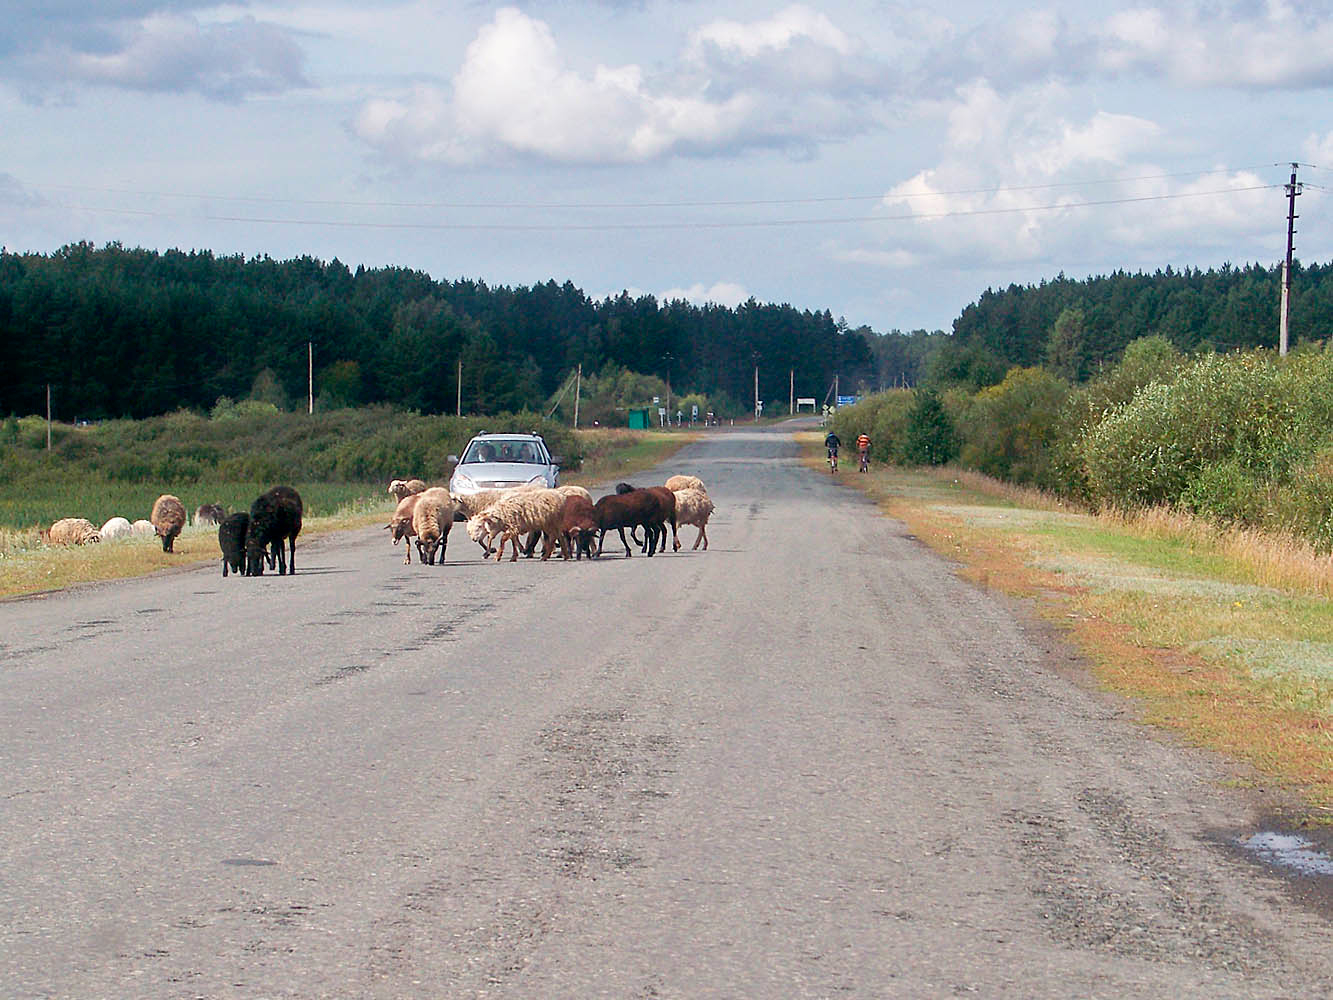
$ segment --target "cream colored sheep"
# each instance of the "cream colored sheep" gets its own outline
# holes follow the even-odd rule
[[[496,554],[496,562],[501,560],[506,541],[511,544],[511,561],[517,561],[520,535],[540,531],[545,537],[542,560],[548,560],[556,542],[560,540],[560,532],[565,496],[555,489],[535,489],[531,490],[516,490],[479,514],[475,518],[493,538],[497,533],[501,539]],[[472,527],[470,522],[468,534],[472,535]]]
[[[149,519],[158,537],[161,538],[164,552],[173,552],[174,541],[186,524],[187,517],[185,508],[177,496],[163,493],[154,503]]]
[[[421,563],[434,566],[437,548],[439,552],[440,562],[444,562],[448,535],[452,527],[457,508],[448,490],[442,487],[433,487],[419,494],[412,518],[413,529],[417,537],[417,545]]]
[[[705,491],[697,489],[674,490],[676,501],[676,526],[695,525],[700,529],[692,550],[697,549],[702,540],[704,551],[709,547],[705,528],[715,508],[713,503]],[[675,550],[680,548],[678,539],[675,543]]]
[[[135,536],[150,536],[155,535],[155,530],[151,521],[144,519],[138,519],[131,524],[131,533]]]
[[[565,497],[578,496],[587,499],[590,503],[593,502],[593,498],[589,491],[583,487],[575,485],[563,485],[555,487],[556,491],[562,493]]]
[[[694,489],[707,493],[706,488],[702,480],[697,477],[689,475],[673,475],[664,484],[666,488],[674,492],[687,489]]]
[[[400,540],[407,538],[405,564],[411,564],[412,539],[415,535],[415,529],[413,525],[413,515],[421,494],[410,494],[400,500],[390,521],[384,528],[391,531],[392,542],[396,546]]]
[[[105,541],[128,536],[133,532],[130,522],[124,517],[115,516],[107,520],[99,531],[102,540]]]
[[[101,538],[97,529],[89,520],[82,518],[62,518],[53,523],[49,532],[49,539],[52,544],[61,545],[81,545],[101,542]]]
[[[394,478],[389,485],[388,492],[400,501],[409,495],[418,494],[426,490],[427,486],[424,481],[417,479],[403,480]]]

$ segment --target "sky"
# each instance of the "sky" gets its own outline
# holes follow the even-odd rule
[[[734,306],[751,298],[820,311],[879,332],[944,329],[987,289],[1125,271],[1279,263],[1285,254],[1290,163],[1298,162],[1296,257],[1310,263],[1333,260],[1333,8],[1328,1],[1039,3],[961,0],[942,8],[902,3],[552,0],[513,4],[315,0],[215,3],[204,0],[0,0],[0,244],[11,251],[50,253],[71,242],[332,260],[512,286],[568,280],[595,299],[626,292]]]

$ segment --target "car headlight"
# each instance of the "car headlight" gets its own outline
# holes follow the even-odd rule
[[[473,492],[477,491],[477,487],[471,478],[464,474],[460,473],[456,473],[453,479],[453,492]]]
[[[543,486],[547,486],[547,481],[544,474],[539,474],[528,481],[528,485],[535,485],[539,484]]]

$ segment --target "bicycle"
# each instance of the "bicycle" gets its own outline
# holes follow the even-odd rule
[[[838,452],[834,449],[828,449],[828,460],[830,467],[831,474],[835,474],[838,470]]]
[[[859,472],[864,473],[868,472],[868,450],[861,450],[859,453]]]

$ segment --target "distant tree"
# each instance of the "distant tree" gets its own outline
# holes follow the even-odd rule
[[[280,410],[289,409],[290,403],[288,395],[271,368],[264,368],[254,378],[248,398],[254,401],[269,403]]]
[[[358,406],[361,402],[362,380],[360,365],[355,361],[337,361],[321,370],[316,377],[318,392],[316,402],[320,410],[327,410]]]
[[[1045,349],[1045,368],[1052,374],[1072,383],[1080,382],[1088,372],[1089,350],[1084,311],[1079,308],[1066,308],[1058,316],[1051,330]]]
[[[958,439],[952,422],[938,393],[931,387],[915,390],[912,404],[909,411],[902,453],[906,462],[918,465],[941,465],[953,460],[958,454]]]

